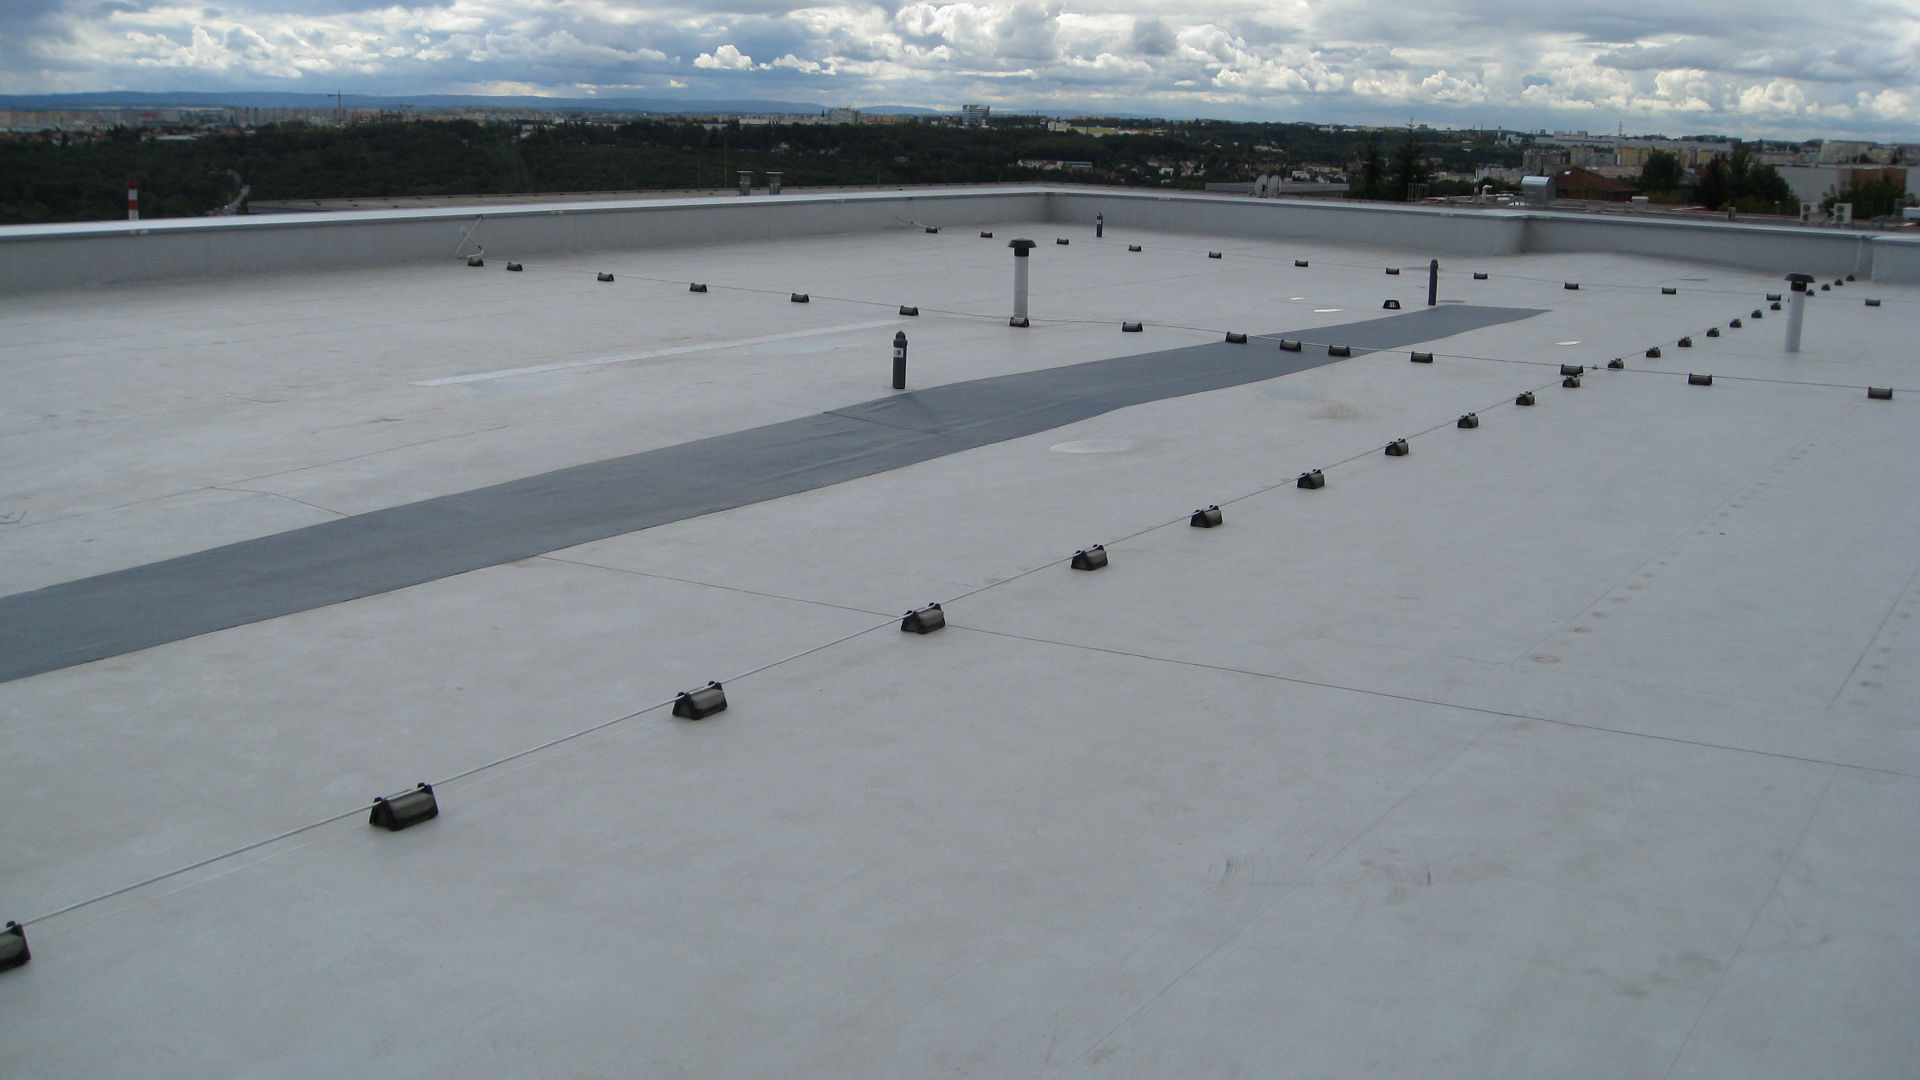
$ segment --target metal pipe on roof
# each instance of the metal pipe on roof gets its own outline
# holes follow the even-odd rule
[[[1028,326],[1029,264],[1030,252],[1037,244],[1029,239],[1017,238],[1008,243],[1015,256],[1013,311],[1009,325],[1023,327]]]
[[[1809,286],[1813,280],[1812,275],[1802,274],[1788,274],[1787,278],[1791,287],[1788,299],[1788,321],[1785,334],[1785,352],[1796,353],[1800,352],[1805,302]]]

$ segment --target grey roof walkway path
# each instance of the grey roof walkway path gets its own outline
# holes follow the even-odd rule
[[[359,515],[0,598],[0,682],[414,585],[679,520],[785,496],[1056,428],[1124,407],[1269,379],[1331,362],[1326,345],[1347,345],[1356,354],[1429,341],[1538,314],[1532,309],[1451,305],[1285,335],[1315,343],[1298,352],[1278,351],[1269,340],[1243,344],[1211,343],[960,382],[881,398],[801,418],[587,464]]]

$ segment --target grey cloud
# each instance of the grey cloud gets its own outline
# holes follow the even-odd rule
[[[61,0],[0,0],[0,28],[10,28],[18,24],[30,23],[65,6]]]
[[[1019,60],[1050,60],[1059,54],[1055,38],[1058,27],[1058,7],[1044,7],[1022,3],[1014,6],[994,28],[993,39],[997,54],[1005,58]]]
[[[1135,19],[1132,30],[1130,42],[1134,51],[1144,56],[1163,57],[1172,53],[1177,44],[1176,37],[1163,18]]]
[[[1633,45],[1598,54],[1596,63],[1622,70],[1650,71],[1688,69],[1833,83],[1858,81],[1864,79],[1913,84],[1920,81],[1920,65],[1912,55],[1903,55],[1895,49],[1867,47],[1842,50],[1806,47],[1775,49],[1762,47],[1730,48],[1721,42],[1690,39],[1656,46]]]
[[[1376,71],[1411,70],[1412,64],[1387,47],[1379,46],[1333,47],[1318,50],[1318,54],[1323,62],[1331,66],[1342,67],[1354,67]]]

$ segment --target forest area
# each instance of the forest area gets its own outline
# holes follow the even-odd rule
[[[732,186],[735,170],[780,170],[789,188],[1040,180],[1201,188],[1206,182],[1249,181],[1264,173],[1310,165],[1343,169],[1360,157],[1365,137],[1354,130],[1333,132],[1311,125],[1193,121],[1170,126],[1163,133],[1103,135],[1049,130],[1039,118],[1013,118],[977,128],[925,123],[714,125],[652,117],[617,124],[578,121],[533,125],[465,120],[430,120],[331,127],[285,124],[170,139],[123,127],[94,137],[54,134],[0,141],[0,224],[124,219],[126,180],[139,181],[142,217],[185,217],[216,213],[248,186],[252,200],[700,189]],[[1462,143],[1458,133],[1421,132],[1417,152],[1422,163],[1447,170],[1519,156],[1510,148]],[[1021,166],[1020,162],[1083,162],[1088,167],[1063,170]]]

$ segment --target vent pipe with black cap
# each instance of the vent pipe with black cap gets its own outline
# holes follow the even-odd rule
[[[1429,271],[1427,306],[1432,307],[1437,305],[1437,289],[1439,266],[1437,258],[1430,260]]]
[[[908,339],[903,331],[898,331],[893,340],[892,365],[892,388],[896,390],[905,390]]]
[[[1008,325],[1016,327],[1029,327],[1028,308],[1029,282],[1029,252],[1038,245],[1031,239],[1017,238],[1010,241],[1008,246],[1013,250],[1015,261],[1013,300],[1013,313]]]
[[[1104,238],[1104,213],[1096,213],[1096,238]]]
[[[1785,352],[1796,353],[1800,351],[1804,312],[1804,304],[1813,276],[1805,274],[1790,274],[1785,278],[1790,284],[1788,319],[1785,337]]]

